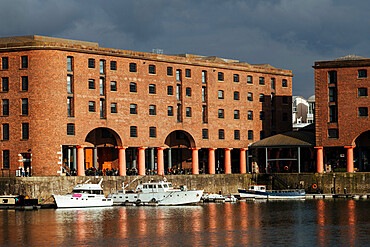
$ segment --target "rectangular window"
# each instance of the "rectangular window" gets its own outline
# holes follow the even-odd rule
[[[27,98],[23,98],[21,101],[21,114],[24,116],[28,115],[28,111],[29,113],[28,108],[29,108],[28,105],[28,100]]]
[[[239,100],[240,96],[239,92],[238,91],[234,91],[234,100]]]
[[[283,96],[282,101],[283,104],[288,104],[288,96]]]
[[[264,94],[260,94],[259,97],[259,102],[265,102],[265,98]]]
[[[99,81],[100,96],[104,96],[105,94],[105,80],[104,78],[100,78]]]
[[[190,78],[191,76],[191,70],[189,69],[185,69],[185,77]]]
[[[95,101],[89,101],[89,112],[95,112],[96,110],[95,105]]]
[[[129,72],[137,72],[137,64],[135,63],[130,63],[129,66]]]
[[[100,99],[100,117],[101,119],[105,119],[106,117],[106,104],[104,99]]]
[[[29,138],[29,123],[22,123],[22,140],[28,140]]]
[[[73,80],[72,75],[67,75],[67,93],[69,94],[73,94]]]
[[[75,135],[75,124],[71,123],[68,123],[67,126],[67,135]]]
[[[358,70],[358,78],[367,78],[367,70],[365,69],[362,69]]]
[[[149,105],[149,115],[156,115],[156,106],[154,105]]]
[[[110,64],[110,69],[115,71],[116,69],[117,71],[117,62],[115,61],[111,61]]]
[[[133,82],[132,82],[129,84],[130,92],[135,92],[136,94],[137,90],[137,84]]]
[[[111,81],[111,91],[117,91],[117,82],[115,81]]]
[[[368,115],[368,107],[359,107],[358,110],[358,116],[361,117],[367,117]]]
[[[333,123],[337,122],[338,119],[337,106],[329,106],[329,122]]]
[[[206,86],[202,86],[202,102],[205,103],[206,102],[206,98],[207,92]]]
[[[177,104],[177,120],[178,122],[182,122],[182,105],[181,104]]]
[[[69,71],[69,72],[73,71],[73,66],[72,68],[73,64],[73,57],[69,56],[67,58],[67,71]]]
[[[28,91],[28,76],[22,76],[21,79],[21,91]]]
[[[99,70],[101,75],[104,75],[105,73],[105,60],[100,60],[99,63]]]
[[[156,85],[154,84],[149,84],[149,94],[156,94]]]
[[[2,168],[5,169],[9,169],[10,167],[10,161],[9,154],[9,150],[3,150],[2,154],[3,158],[3,164]]]
[[[167,110],[168,116],[173,116],[174,115],[173,110],[173,106],[168,106],[168,112]]]
[[[265,78],[263,77],[259,77],[259,85],[264,85],[265,83]]]
[[[9,78],[7,77],[2,77],[2,92],[8,92],[9,90]]]
[[[130,114],[137,114],[137,104],[130,104]]]
[[[249,84],[253,84],[253,77],[251,76],[247,76],[247,83]]]
[[[282,87],[287,87],[288,85],[287,81],[288,80],[284,79],[282,81]]]
[[[223,140],[224,138],[225,140],[225,134],[224,129],[219,129],[218,133],[219,135],[219,139]]]
[[[9,99],[3,99],[2,102],[2,106],[3,110],[2,115],[4,116],[8,116],[9,114]]]
[[[364,97],[368,96],[368,93],[367,88],[358,88],[358,97]]]
[[[253,93],[248,92],[247,97],[248,102],[249,101],[253,101]]]
[[[67,116],[69,117],[73,117],[74,115],[74,108],[73,101],[73,97],[67,97]]]
[[[176,91],[177,95],[177,100],[180,101],[182,99],[181,94],[181,84],[177,84],[177,93]]]
[[[149,127],[149,137],[152,138],[156,138],[156,127]]]
[[[271,78],[271,90],[275,90],[275,78]]]
[[[167,67],[167,75],[169,76],[173,76],[173,67]]]
[[[95,68],[95,59],[90,58],[89,60],[88,58],[88,68]]]
[[[234,119],[240,119],[240,115],[239,110],[234,110]]]
[[[149,74],[156,74],[156,66],[154,65],[149,65]]]
[[[178,69],[176,71],[176,80],[179,82],[183,81],[182,80],[181,75],[181,71],[182,70]]]
[[[265,120],[265,112],[264,111],[260,111],[260,120]]]
[[[233,77],[233,81],[235,82],[239,82],[239,74],[234,74]]]
[[[218,99],[224,99],[224,91],[223,90],[219,90],[218,93]]]
[[[337,89],[334,87],[330,87],[329,90],[329,102],[336,102],[337,100]]]
[[[9,140],[9,124],[5,123],[7,124],[3,124],[2,127],[3,133],[2,140]]]
[[[248,130],[248,140],[253,140],[253,131],[252,130]]]
[[[130,126],[130,137],[138,137],[137,128],[137,126]]]
[[[202,71],[202,83],[205,84],[207,83],[207,71]]]
[[[208,116],[207,105],[202,105],[202,119],[203,123],[208,123]]]
[[[23,69],[28,68],[28,56],[21,56],[21,68]]]
[[[202,129],[202,139],[208,139],[209,138],[208,135],[208,129]]]
[[[186,117],[192,117],[192,114],[191,107],[186,107]]]
[[[173,95],[173,86],[167,86],[167,95],[169,96]]]
[[[328,83],[331,84],[336,84],[337,82],[337,71],[328,71]]]
[[[339,138],[339,133],[338,129],[328,129],[328,138],[332,138],[335,139]]]
[[[260,131],[260,140],[264,139],[265,134],[264,131]]]
[[[117,107],[117,103],[111,103],[111,113],[117,113],[118,112]]]
[[[219,118],[223,119],[224,117],[224,109],[218,109],[218,118]]]
[[[248,121],[249,120],[253,120],[253,111],[248,111],[247,116]]]
[[[224,81],[224,73],[222,72],[218,72],[218,81]]]
[[[240,130],[234,130],[234,140],[240,140]]]
[[[286,122],[287,120],[288,122],[288,114],[287,113],[283,113],[282,116],[282,121]]]
[[[8,57],[2,57],[2,70],[6,70],[9,69],[9,61]]]
[[[191,97],[191,88],[190,87],[186,87],[186,95],[187,97]]]
[[[88,82],[88,88],[91,89],[95,89],[95,80],[93,79],[89,79]]]

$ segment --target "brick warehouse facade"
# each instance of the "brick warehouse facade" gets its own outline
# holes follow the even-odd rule
[[[137,168],[141,176],[149,169],[160,173],[171,168],[190,168],[194,175],[200,170],[212,174],[216,172],[246,172],[248,145],[266,136],[291,130],[292,72],[267,65],[252,65],[234,60],[197,56],[189,54],[172,56],[104,48],[95,43],[36,36],[0,38],[1,111],[1,159],[2,174],[13,174],[20,168],[35,175],[54,175],[77,170],[78,175],[84,175],[87,168],[106,169],[118,169],[120,175],[125,175],[128,168]]]
[[[370,59],[363,57],[350,55],[335,60],[329,61],[315,62],[314,68],[315,72],[316,118],[316,141],[318,172],[323,172],[325,167],[331,169],[343,170],[348,172],[359,171],[369,171],[370,143],[370,125],[368,109],[370,104],[370,99],[368,95],[370,80],[368,74],[370,66]]]

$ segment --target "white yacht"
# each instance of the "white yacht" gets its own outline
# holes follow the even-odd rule
[[[113,206],[113,200],[104,196],[102,187],[101,185],[103,180],[102,178],[98,184],[92,184],[88,183],[90,179],[83,184],[79,184],[75,186],[71,194],[65,195],[53,195],[57,208],[75,208],[92,207],[96,207]]]
[[[133,203],[138,204],[136,205],[151,203],[161,205],[176,205],[193,204],[199,202],[203,194],[203,190],[187,190],[186,186],[181,186],[180,189],[174,189],[171,182],[164,181],[154,182],[150,182],[142,183],[137,186],[135,191],[126,191],[125,189],[128,185],[121,190],[116,193],[109,194],[108,197],[113,199],[114,204],[119,205]]]

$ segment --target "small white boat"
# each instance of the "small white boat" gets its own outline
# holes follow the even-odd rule
[[[135,191],[126,191],[125,189],[128,185],[121,190],[116,193],[109,194],[107,197],[113,199],[114,204],[120,205],[125,204],[131,204],[133,203],[138,205],[143,204],[173,205],[177,205],[192,204],[199,202],[203,194],[203,190],[187,190],[186,186],[182,186],[178,189],[173,188],[172,183],[165,180],[164,181],[154,182],[150,182],[142,183],[137,186]]]
[[[207,193],[202,196],[202,200],[205,202],[236,202],[237,200],[237,198],[232,195],[226,196],[218,194],[211,193]]]
[[[264,185],[250,185],[248,189],[238,189],[239,194],[240,192],[240,197],[246,199],[305,199],[305,191],[303,190],[266,190],[266,186]]]
[[[101,185],[103,180],[102,178],[98,184],[88,184],[90,179],[83,184],[79,184],[75,186],[71,194],[65,195],[53,195],[57,208],[77,208],[94,207],[98,207],[113,206],[113,200],[104,196],[102,187]]]

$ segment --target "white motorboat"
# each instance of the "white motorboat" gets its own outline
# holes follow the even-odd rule
[[[172,183],[165,180],[164,181],[154,182],[147,182],[139,184],[134,191],[126,191],[125,189],[128,185],[121,190],[116,193],[109,194],[108,197],[113,199],[114,204],[118,205],[134,203],[137,204],[146,204],[151,203],[161,205],[176,205],[193,204],[199,202],[203,194],[203,190],[187,190],[186,186],[182,186],[178,189],[173,188]]]
[[[250,185],[248,189],[238,189],[239,194],[240,192],[240,197],[246,199],[305,199],[305,191],[303,190],[266,190],[266,186],[264,185]]]
[[[103,180],[102,178],[98,184],[87,183],[91,180],[89,179],[83,184],[79,184],[75,186],[71,194],[65,195],[53,195],[57,208],[75,208],[94,207],[98,207],[113,206],[113,200],[104,196],[102,187],[101,185]]]

